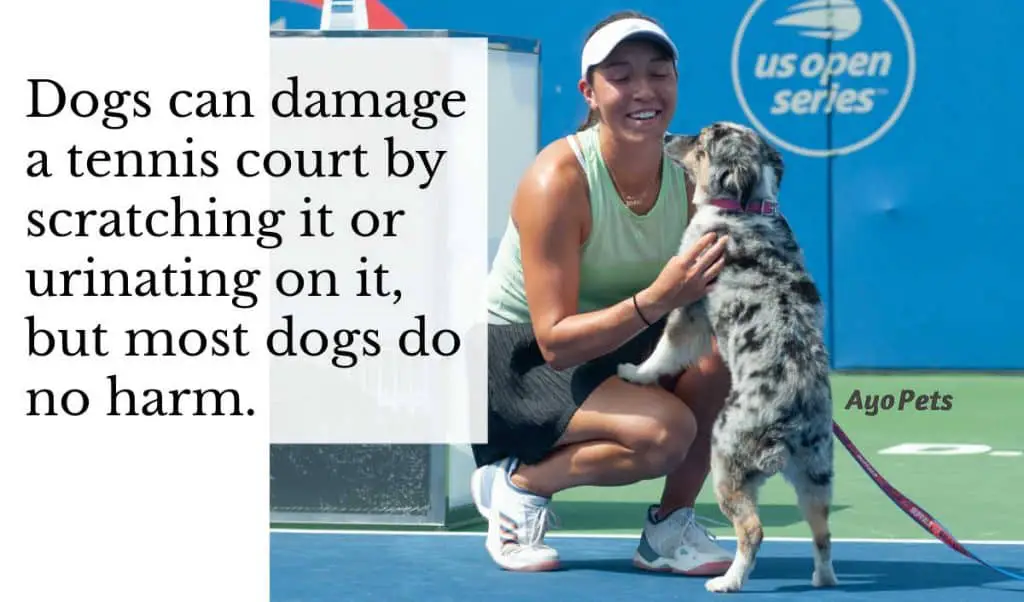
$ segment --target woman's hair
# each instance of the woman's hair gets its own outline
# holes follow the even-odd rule
[[[609,24],[620,20],[633,18],[646,20],[661,26],[656,20],[637,11],[633,10],[626,10],[614,13],[601,21],[594,26],[588,34],[584,42],[584,46],[601,28]],[[594,125],[598,122],[599,118],[598,112],[594,109],[590,108],[584,121],[579,127],[577,131],[582,131]],[[586,79],[587,83],[592,83],[593,66],[587,70]]]

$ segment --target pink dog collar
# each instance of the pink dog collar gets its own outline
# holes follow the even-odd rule
[[[777,203],[772,201],[760,201],[749,203],[745,209],[737,200],[721,198],[717,198],[709,201],[710,204],[729,211],[743,212],[770,216],[778,214]]]

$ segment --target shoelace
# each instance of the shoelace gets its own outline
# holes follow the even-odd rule
[[[526,539],[523,543],[529,546],[535,546],[541,543],[546,533],[549,528],[558,528],[560,521],[557,516],[548,506],[533,508],[527,510],[525,530],[526,532]]]
[[[716,536],[708,531],[708,527],[718,527],[731,528],[732,524],[728,522],[722,521],[708,517],[698,515],[694,514],[691,521],[694,525],[700,527],[708,537],[714,540]],[[702,521],[707,524],[701,524]]]
[[[684,519],[683,530],[685,537],[685,532],[692,527],[712,542],[717,542],[717,536],[709,531],[708,527],[700,522],[703,521],[711,524],[715,526],[726,527],[732,526],[731,524],[704,516],[700,516],[693,512]]]

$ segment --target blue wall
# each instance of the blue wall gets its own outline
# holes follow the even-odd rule
[[[711,120],[757,121],[783,144],[787,170],[781,205],[794,226],[829,308],[828,333],[834,366],[840,369],[1024,369],[1024,321],[1015,313],[1024,303],[1024,264],[1017,237],[1024,226],[1024,171],[1024,130],[1017,112],[1024,104],[1020,59],[1024,0],[897,0],[862,0],[836,11],[839,39],[829,40],[803,35],[812,28],[776,24],[780,17],[814,19],[814,14],[790,15],[789,8],[801,0],[736,1],[642,0],[622,4],[605,0],[521,0],[513,4],[464,0],[387,0],[386,4],[411,28],[455,29],[536,38],[542,42],[542,143],[546,143],[573,130],[585,114],[577,88],[579,51],[590,27],[609,13],[629,7],[658,18],[682,48],[681,99],[672,131],[692,132]],[[836,74],[830,81],[815,70],[815,52],[825,58],[831,49]],[[751,114],[741,106],[731,69],[733,46],[743,25],[737,56],[739,88]],[[857,149],[837,152],[866,139],[900,109],[898,116],[881,135]],[[915,67],[909,93],[902,106],[912,59]],[[828,84],[838,85],[829,111]],[[906,33],[896,14],[905,18]]]

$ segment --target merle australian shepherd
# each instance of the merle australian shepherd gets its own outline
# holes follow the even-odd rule
[[[773,475],[779,474],[794,487],[799,505],[814,537],[812,585],[823,588],[838,583],[832,566],[829,521],[833,472],[832,405],[827,352],[822,337],[823,306],[794,235],[777,206],[784,165],[780,154],[752,129],[729,122],[712,123],[695,136],[667,136],[666,149],[671,157],[684,166],[695,185],[695,210],[682,240],[681,251],[710,231],[729,237],[724,268],[703,300],[671,311],[657,348],[643,364],[619,366],[619,375],[630,382],[655,383],[663,375],[675,374],[711,350],[712,337],[731,374],[732,389],[713,427],[711,467],[715,493],[723,514],[732,522],[737,535],[737,548],[733,562],[725,575],[708,580],[706,587],[710,592],[739,592],[750,575],[764,535],[757,505],[758,489]]]

